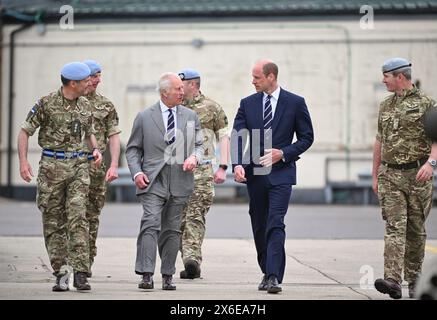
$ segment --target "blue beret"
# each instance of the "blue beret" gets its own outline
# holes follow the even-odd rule
[[[91,71],[91,75],[95,75],[97,73],[102,71],[101,65],[97,62],[93,60],[86,60],[82,62],[87,65],[90,69]]]
[[[183,80],[189,80],[193,79],[200,78],[200,76],[199,72],[193,69],[185,69],[178,73],[178,74],[182,81]]]
[[[85,79],[90,76],[90,69],[86,64],[79,62],[72,62],[63,66],[61,70],[61,75],[65,78],[69,80],[75,80],[77,81]]]
[[[382,67],[382,71],[383,73],[390,72],[401,69],[411,67],[412,64],[407,60],[403,58],[392,58],[386,61],[385,61]]]

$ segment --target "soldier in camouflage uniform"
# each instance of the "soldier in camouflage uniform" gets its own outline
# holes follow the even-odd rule
[[[201,272],[200,267],[202,260],[201,248],[205,233],[205,218],[213,201],[214,193],[214,182],[219,184],[224,182],[226,178],[226,174],[229,150],[228,121],[223,109],[214,101],[203,95],[200,91],[200,75],[196,70],[190,69],[186,69],[179,73],[184,85],[184,100],[183,105],[190,109],[194,110],[197,114],[201,123],[202,130],[204,137],[204,160],[196,169],[194,173],[195,184],[195,188],[193,193],[189,199],[182,215],[182,222],[181,227],[182,237],[181,252],[185,270],[181,270],[180,277],[190,279],[199,278]],[[212,165],[215,160],[215,145],[216,139],[219,143],[220,151],[220,164],[218,169],[214,174]]]
[[[18,148],[20,164],[20,176],[29,183],[33,175],[32,169],[27,159],[28,142],[29,138],[39,128],[38,143],[43,148],[37,180],[37,205],[42,214],[44,239],[53,272],[57,279],[52,291],[68,291],[68,276],[60,273],[62,266],[69,265],[74,269],[74,286],[79,290],[91,290],[86,278],[86,273],[89,268],[89,261],[88,222],[86,218],[86,202],[89,185],[88,160],[95,159],[96,166],[100,164],[102,157],[97,147],[97,142],[93,134],[91,111],[90,106],[86,98],[81,97],[86,91],[88,85],[90,71],[87,65],[79,62],[74,62],[64,66],[61,71],[61,78],[63,85],[59,90],[40,99],[30,111],[26,119],[23,123],[18,138]],[[86,143],[93,149],[92,156],[83,150],[87,148]]]
[[[120,152],[120,142],[119,133],[121,132],[118,127],[118,116],[114,106],[106,97],[96,92],[96,90],[101,80],[101,68],[100,64],[92,60],[87,60],[83,62],[91,69],[91,77],[87,97],[91,105],[92,109],[94,128],[99,150],[104,153],[109,142],[111,160],[110,167],[107,171],[104,162],[99,168],[91,163],[89,169],[90,177],[89,200],[87,206],[87,217],[89,224],[90,268],[87,274],[90,278],[92,274],[91,268],[97,253],[96,241],[99,223],[99,217],[106,198],[106,191],[107,187],[106,182],[110,182],[118,178],[118,164]]]
[[[425,135],[423,121],[424,114],[431,108],[435,107],[435,102],[412,84],[411,79],[411,65],[407,60],[400,58],[394,58],[385,62],[382,68],[383,76],[383,82],[392,95],[382,102],[380,106],[378,122],[378,131],[374,147],[373,170],[373,188],[379,199],[382,211],[382,216],[386,223],[385,233],[384,264],[384,279],[376,279],[375,284],[376,289],[383,293],[389,294],[391,298],[398,299],[402,297],[401,285],[402,281],[402,271],[404,271],[404,278],[408,283],[410,297],[414,296],[415,283],[420,274],[424,256],[426,238],[425,221],[430,211],[432,204],[433,180],[433,170],[436,166],[437,152],[437,145]]]

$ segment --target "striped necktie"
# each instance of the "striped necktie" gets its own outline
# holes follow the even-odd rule
[[[174,118],[173,111],[172,109],[168,109],[169,114],[168,117],[167,125],[166,140],[167,144],[172,144],[175,140],[175,122]]]
[[[271,130],[272,118],[272,114],[271,95],[268,95],[265,102],[264,107],[263,120],[264,118],[264,126],[265,134],[269,133],[269,130]]]

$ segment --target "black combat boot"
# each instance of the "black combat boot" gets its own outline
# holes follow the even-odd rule
[[[52,291],[56,292],[60,292],[69,291],[69,279],[70,273],[68,272],[64,272],[66,273],[58,273],[56,277],[56,282],[55,286],[52,287]]]
[[[78,289],[76,290],[91,290],[91,287],[87,280],[87,273],[85,272],[75,272],[74,275],[74,281],[73,285]]]
[[[200,278],[201,270],[198,262],[194,260],[188,260],[185,264],[185,270],[182,270],[180,273],[180,278],[183,279],[191,279]]]
[[[409,282],[408,287],[409,294],[409,298],[415,298],[415,291],[416,285],[416,281],[411,281],[413,282]]]
[[[396,280],[389,278],[387,279],[377,279],[374,284],[376,289],[380,292],[384,294],[389,294],[390,297],[394,299],[398,299],[402,298],[402,290],[401,286]]]

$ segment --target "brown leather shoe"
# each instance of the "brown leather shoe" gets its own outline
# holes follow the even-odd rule
[[[163,273],[162,278],[162,289],[165,290],[176,290],[176,286],[173,282],[173,278],[172,275],[164,275]]]
[[[389,294],[390,297],[394,299],[398,299],[402,298],[402,289],[400,284],[396,281],[390,278],[386,279],[380,279],[382,278],[375,280],[374,284],[376,289],[380,292],[384,294]]]
[[[141,281],[138,285],[138,288],[143,289],[153,289],[154,287],[153,276],[154,275],[150,273],[146,273],[142,275],[142,277]]]

